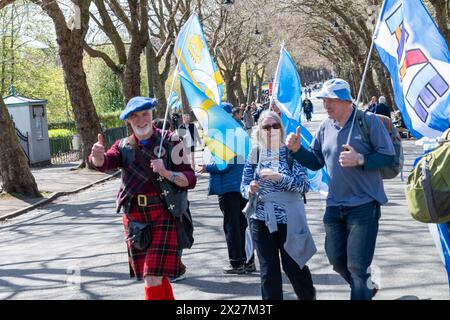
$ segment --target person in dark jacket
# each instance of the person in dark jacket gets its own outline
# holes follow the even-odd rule
[[[313,109],[313,105],[311,101],[307,98],[305,98],[305,100],[303,102],[303,108],[306,118],[308,122],[311,121]]]
[[[391,109],[386,104],[386,100],[384,96],[380,96],[378,102],[378,103],[373,111],[370,111],[376,114],[378,114],[386,116],[389,118],[391,118]]]
[[[244,165],[244,160],[234,157],[223,170],[219,169],[215,163],[200,166],[199,173],[208,173],[210,174],[208,195],[218,195],[219,205],[224,217],[223,225],[228,251],[229,261],[230,265],[223,268],[224,274],[242,274],[256,271],[253,255],[247,262],[247,257],[245,249],[245,236],[247,225],[247,221],[242,211],[247,203],[246,199],[241,196],[240,189]],[[226,102],[222,104],[222,108],[231,115],[232,109],[230,104]],[[243,126],[242,122],[239,123]]]

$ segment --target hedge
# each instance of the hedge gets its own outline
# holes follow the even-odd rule
[[[114,128],[119,127],[124,125],[123,121],[119,119],[120,112],[116,112],[112,113],[108,113],[100,115],[99,116],[102,127],[107,128]],[[65,121],[63,122],[58,122],[50,123],[48,124],[48,128],[49,130],[60,129],[66,129],[75,132],[76,130],[75,124],[74,120],[69,122]]]

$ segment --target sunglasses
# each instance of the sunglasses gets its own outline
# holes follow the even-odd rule
[[[280,129],[281,127],[282,126],[278,123],[273,123],[275,124],[263,125],[262,128],[263,130],[270,131],[272,129]]]

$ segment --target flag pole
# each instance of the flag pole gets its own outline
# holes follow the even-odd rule
[[[367,73],[375,41],[375,40],[377,36],[380,24],[380,20],[381,14],[385,5],[386,1],[384,1],[378,18],[377,23],[374,29],[374,32],[372,37],[371,44],[368,55],[366,61],[365,66],[360,85],[356,101],[355,102],[356,107],[355,112],[353,116],[351,127],[349,133],[346,144],[348,145],[350,143],[352,132],[353,130],[359,103],[362,95],[363,88]]]
[[[180,60],[181,55],[185,47],[187,41],[183,41],[183,45],[178,55],[177,60],[176,68],[175,68],[171,85],[169,92],[169,96],[173,90],[174,84],[178,74],[178,71]],[[165,128],[167,120],[169,106],[167,103],[166,107],[163,124],[162,131],[162,136],[158,152],[158,159],[161,156],[163,140],[164,140],[166,132]],[[190,30],[190,29],[185,33],[188,34]],[[191,25],[188,26],[191,27]]]

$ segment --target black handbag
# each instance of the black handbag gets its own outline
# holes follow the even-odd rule
[[[131,245],[135,248],[142,251],[146,250],[150,246],[152,238],[151,233],[151,223],[145,223],[129,220],[128,229],[128,236],[126,241],[130,241]]]
[[[194,242],[193,233],[193,229],[194,229],[190,212],[189,207],[188,207],[186,212],[185,212],[181,218],[177,219],[175,219],[175,222],[177,227],[177,231],[178,247],[181,249],[187,249],[191,248]]]
[[[161,198],[167,210],[176,218],[180,218],[184,214],[186,214],[188,207],[188,194],[186,189],[181,189],[173,183],[161,176],[155,173],[146,166],[143,157],[143,153],[140,149],[136,148],[135,150],[136,160],[140,162],[147,171],[151,181],[154,185],[161,196]],[[171,170],[171,163],[170,154],[173,147],[169,145],[165,147],[167,147],[167,156],[163,158],[165,166],[168,170]],[[158,141],[154,142],[158,144]]]
[[[180,218],[187,212],[188,208],[188,199],[187,190],[178,188],[178,187],[166,179],[161,177],[157,179],[161,191],[160,193],[168,211],[176,218]]]

